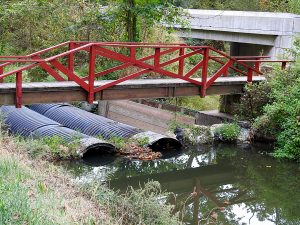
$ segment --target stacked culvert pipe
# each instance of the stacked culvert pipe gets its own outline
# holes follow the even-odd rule
[[[148,140],[148,146],[154,150],[175,149],[180,148],[181,144],[178,140],[156,133],[149,131],[144,131],[135,127],[114,121],[112,120],[86,111],[75,107],[69,104],[59,103],[61,104],[35,104],[27,107],[33,110],[63,125],[72,129],[77,130],[87,135],[96,136],[100,136],[105,139],[109,139],[112,137],[131,138],[136,139],[147,138],[144,140]]]
[[[25,107],[19,109],[14,106],[2,106],[0,109],[1,115],[3,116],[5,124],[7,125],[10,132],[15,135],[19,135],[26,138],[30,137],[36,139],[47,137],[51,137],[56,136],[70,143],[74,141],[78,142],[78,153],[81,157],[87,154],[98,153],[111,153],[115,152],[115,147],[111,144],[103,140],[89,136],[85,134],[76,131],[64,126],[59,123],[44,116],[36,112]]]

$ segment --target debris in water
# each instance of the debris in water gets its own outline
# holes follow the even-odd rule
[[[120,156],[121,155],[125,155],[125,157],[129,159],[148,160],[152,160],[160,158],[163,155],[159,152],[154,152],[148,147],[141,147],[133,143],[129,144],[124,148],[121,148],[119,151]]]

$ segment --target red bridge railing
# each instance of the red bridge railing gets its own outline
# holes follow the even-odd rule
[[[261,62],[275,62],[275,60],[263,60],[266,56],[236,57],[231,57],[209,46],[189,46],[182,44],[141,43],[115,42],[78,42],[70,41],[24,56],[0,56],[0,81],[9,76],[16,76],[16,107],[21,107],[22,103],[22,75],[24,71],[30,71],[30,69],[37,67],[41,68],[58,81],[74,81],[87,92],[87,98],[88,102],[92,103],[94,99],[94,94],[110,87],[131,79],[134,79],[146,74],[151,77],[163,76],[181,79],[201,87],[200,96],[204,97],[207,89],[211,86],[216,79],[222,76],[228,76],[230,72],[237,76],[246,76],[248,82],[252,82],[253,74],[259,75],[263,73],[259,70]],[[112,73],[125,71],[123,70],[127,69],[126,74],[123,73],[118,79],[109,81],[104,85],[95,87],[94,82],[98,79]],[[76,72],[77,62],[83,57],[82,52],[87,53],[88,72],[85,76],[81,76]],[[99,62],[104,59],[117,62],[117,65],[97,71]],[[284,68],[288,60],[281,60],[282,68]]]

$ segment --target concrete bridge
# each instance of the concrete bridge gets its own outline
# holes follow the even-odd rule
[[[260,55],[260,53],[270,56],[274,59],[278,56],[286,54],[284,50],[292,48],[293,38],[300,30],[300,15],[285,13],[259,12],[235,11],[209,10],[187,9],[189,22],[190,20],[191,30],[183,29],[179,26],[175,27],[179,29],[179,36],[187,38],[204,39],[231,42],[231,55]]]

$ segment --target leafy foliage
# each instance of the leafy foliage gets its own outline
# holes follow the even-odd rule
[[[237,116],[238,114],[239,119],[247,120],[252,122],[258,117],[262,115],[263,115],[263,109],[265,105],[272,102],[272,98],[269,94],[271,91],[271,86],[269,82],[262,82],[258,84],[247,84],[245,88],[245,91],[241,97],[240,102],[240,103],[234,106],[234,112]]]
[[[20,54],[32,52],[59,43],[69,40],[104,41],[128,41],[128,36],[126,28],[129,11],[137,18],[136,26],[136,36],[135,41],[140,41],[145,40],[152,35],[152,27],[162,26],[162,23],[168,24],[179,23],[183,13],[183,9],[166,2],[160,1],[137,1],[133,7],[129,7],[126,1],[107,1],[103,2],[97,1],[89,1],[69,0],[63,1],[55,0],[51,1],[43,0],[39,1],[35,0],[26,0],[22,1],[4,1],[0,6],[0,54]]]
[[[300,62],[299,60],[294,63],[290,69],[285,71],[279,70],[275,71],[274,76],[269,80],[270,92],[268,96],[271,100],[263,109],[263,114],[255,120],[254,127],[255,131],[262,131],[266,134],[275,136],[277,141],[276,150],[274,155],[279,158],[286,158],[300,161],[300,75]],[[299,39],[295,43],[294,52],[299,54]]]
[[[296,67],[290,71],[282,72],[278,72],[271,81],[272,90],[271,95],[274,99],[274,101],[264,107],[264,115],[256,120],[255,127],[257,129],[263,127],[264,129],[277,137],[277,150],[274,155],[281,158],[286,158],[300,160],[300,90],[300,76],[299,78],[300,69]]]
[[[216,128],[215,133],[217,135],[224,141],[231,142],[235,141],[239,135],[240,131],[240,127],[236,124],[234,123],[227,123],[229,124],[224,124],[220,127]]]

